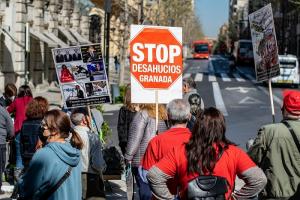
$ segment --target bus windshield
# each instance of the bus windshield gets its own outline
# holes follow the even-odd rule
[[[196,44],[194,45],[195,49],[195,53],[207,53],[208,51],[208,44]]]

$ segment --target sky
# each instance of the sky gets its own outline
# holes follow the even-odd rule
[[[227,23],[228,22],[229,6],[229,0],[195,0],[195,8],[196,14],[200,19],[204,33],[204,35],[210,37],[214,37],[216,38],[219,32],[219,28],[226,22]]]

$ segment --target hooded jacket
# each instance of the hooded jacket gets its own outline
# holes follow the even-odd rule
[[[67,171],[69,166],[73,167],[70,175],[62,184],[47,200],[62,200],[64,199],[81,200],[82,193],[81,178],[80,150],[73,148],[69,142],[63,143],[52,142],[48,144],[43,148],[35,153],[26,172],[21,178],[18,184],[19,192],[20,196],[26,198],[26,199],[39,200],[41,196],[56,184],[63,176]]]

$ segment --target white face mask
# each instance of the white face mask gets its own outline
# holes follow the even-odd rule
[[[12,102],[15,98],[15,96],[12,96],[9,98]]]

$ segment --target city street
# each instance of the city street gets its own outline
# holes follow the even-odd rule
[[[192,77],[196,81],[197,89],[204,101],[206,107],[215,106],[223,112],[226,118],[227,128],[227,137],[241,147],[245,149],[245,145],[248,139],[255,137],[260,126],[272,122],[270,103],[268,89],[264,84],[256,83],[254,69],[252,66],[239,66],[234,73],[230,73],[227,58],[218,55],[214,55],[208,60],[202,60],[186,59],[183,78]],[[104,108],[105,112],[103,114],[104,118],[109,124],[112,130],[112,134],[106,146],[118,146],[117,125],[118,112],[121,104],[110,105],[105,103]],[[125,181],[121,180],[112,180],[107,183],[108,189],[112,189],[107,194],[107,199],[126,199],[126,188]],[[285,88],[273,87],[274,99],[274,103],[277,123],[281,120],[280,108],[282,101],[281,92]],[[48,96],[53,107],[60,105],[60,93],[53,89],[49,92],[38,93],[34,95]],[[0,200],[10,195],[2,195]],[[236,187],[240,187],[242,183],[238,182]]]
[[[300,0],[273,1],[269,0],[189,0],[185,1],[175,0],[32,0],[4,1],[0,3],[0,151],[1,170],[0,200],[14,200],[9,198],[18,184],[18,195],[31,199],[97,199],[105,195],[108,200],[130,199],[135,200],[152,198],[154,193],[160,199],[172,199],[163,184],[179,198],[228,198],[236,199],[279,198],[300,199],[300,171],[298,166],[300,147],[298,140],[300,136],[300,63]],[[224,137],[224,116],[226,129]],[[150,188],[143,186],[146,181]],[[22,185],[16,182],[20,178]],[[20,176],[21,170],[26,175]]]
[[[220,109],[224,114],[226,118],[227,128],[227,137],[245,149],[245,144],[249,138],[255,137],[260,126],[272,122],[270,99],[267,86],[261,83],[257,83],[255,79],[255,70],[253,66],[239,66],[234,73],[230,73],[227,59],[221,56],[217,55],[211,57],[210,60],[200,60],[186,59],[185,66],[184,77],[193,77],[197,84],[197,89],[204,101],[205,107],[214,106]],[[281,113],[280,109],[282,102],[282,92],[284,88],[274,87],[273,89],[275,113],[276,115],[276,122],[281,121]]]

